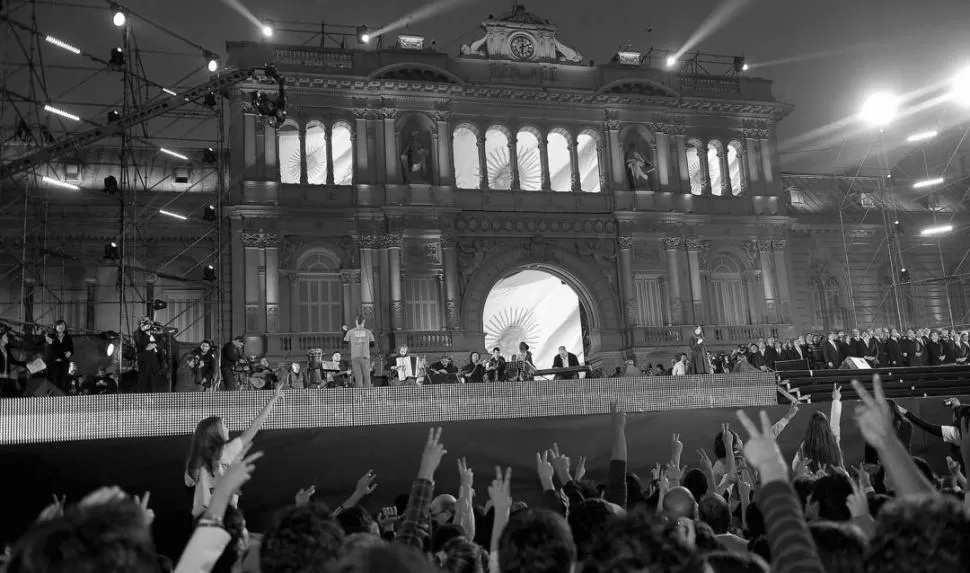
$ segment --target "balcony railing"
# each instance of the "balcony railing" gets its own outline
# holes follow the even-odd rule
[[[320,348],[327,354],[342,350],[345,346],[343,333],[266,333],[267,350],[267,355],[276,357],[283,356],[302,355],[311,349]]]
[[[430,350],[445,350],[453,348],[454,341],[452,333],[444,331],[413,331],[405,333],[405,339],[406,343],[410,349],[415,351]]]
[[[788,338],[793,336],[792,326],[788,324],[763,324],[761,325],[704,325],[704,331],[708,346],[733,346],[771,337],[776,338]],[[642,347],[682,346],[686,345],[693,333],[695,327],[691,325],[636,327],[633,331],[633,346]]]

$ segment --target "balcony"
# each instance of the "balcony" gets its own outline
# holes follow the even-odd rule
[[[704,330],[707,344],[709,348],[733,347],[742,344],[746,344],[766,338],[794,338],[794,330],[791,324],[762,324],[760,325],[705,325]],[[677,325],[673,326],[661,326],[637,327],[633,329],[633,346],[638,347],[682,347],[687,345],[695,327],[691,325]]]
[[[305,355],[308,350],[318,348],[323,350],[326,355],[338,351],[343,351],[346,345],[343,341],[344,333],[266,333],[266,355],[274,357],[288,357]]]

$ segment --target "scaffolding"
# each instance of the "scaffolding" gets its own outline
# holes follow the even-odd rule
[[[96,303],[117,306],[116,324],[122,339],[137,328],[139,314],[151,316],[160,308],[152,286],[157,279],[202,293],[200,297],[165,317],[163,326],[197,330],[196,323],[208,324],[205,335],[221,340],[228,331],[222,294],[228,291],[228,274],[224,272],[229,242],[223,212],[229,187],[223,90],[249,76],[240,71],[206,75],[214,53],[114,2],[93,5],[49,3],[42,0],[9,0],[0,5],[0,64],[0,138],[3,164],[0,168],[0,215],[22,210],[19,225],[0,228],[0,251],[14,263],[0,274],[0,283],[18,283],[6,305],[0,305],[0,321],[25,332],[48,327],[71,307],[70,327],[73,332],[101,333],[93,315],[109,311],[94,306],[75,285],[67,292],[63,275],[69,264],[75,267],[115,269],[117,300]],[[63,216],[68,208],[62,190],[77,192],[71,201],[91,201],[92,209],[108,206],[109,220],[92,220],[100,235],[112,228],[104,253],[84,249],[84,241],[52,243],[54,211]],[[180,234],[197,237],[179,252],[149,265],[147,255],[166,215],[181,228]],[[81,165],[71,157],[98,144],[116,155],[109,160],[103,189],[80,174]],[[86,21],[103,28],[103,37],[118,32],[118,45],[101,58],[81,40],[68,37]],[[198,255],[192,266],[172,272],[171,265],[191,252]],[[162,45],[141,47],[138,36],[150,28],[149,43],[163,37]],[[181,167],[163,174],[158,171],[171,165],[158,159],[166,153]],[[177,185],[185,172],[197,174],[194,182]],[[124,25],[112,25],[112,15],[123,14]],[[183,75],[187,58],[196,60]],[[57,27],[56,22],[72,22],[69,28]],[[204,212],[197,205],[206,198]],[[59,262],[61,277],[54,277]]]

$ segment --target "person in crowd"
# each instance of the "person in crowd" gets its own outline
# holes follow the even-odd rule
[[[840,346],[837,333],[833,332],[828,333],[826,344],[823,347],[823,361],[826,369],[836,369],[840,367],[844,358],[842,354],[842,350]]]
[[[759,350],[762,354],[764,358],[765,364],[768,370],[775,370],[776,366],[776,362],[781,358],[775,348],[775,342],[773,338],[769,337],[763,344],[759,344]]]
[[[689,370],[689,374],[711,374],[712,370],[710,358],[702,326],[698,325],[695,328],[689,342],[690,355]]]
[[[689,366],[688,361],[688,357],[687,353],[681,353],[680,355],[675,357],[675,361],[672,368],[672,376],[682,376],[687,375]]]
[[[811,417],[803,439],[792,466],[797,466],[799,462],[807,464],[810,471],[817,472],[830,468],[839,468],[844,467],[843,457],[841,447],[841,417],[842,413],[841,388],[837,383],[833,388],[831,399],[830,416],[826,416],[823,412],[815,411]]]
[[[580,365],[578,358],[575,354],[568,352],[565,346],[559,346],[557,353],[553,360],[552,367],[554,369],[577,367]],[[568,372],[556,374],[556,379],[573,379],[577,378],[579,374],[576,372]]]
[[[233,439],[229,439],[229,430],[222,418],[215,416],[206,418],[199,422],[193,435],[186,461],[184,479],[186,487],[194,488],[192,511],[193,517],[198,517],[204,513],[210,502],[213,489],[230,465],[249,447],[256,435],[272,412],[276,404],[284,398],[282,384],[251,425],[239,436]],[[231,505],[235,505],[239,495],[235,495]]]
[[[505,381],[505,376],[506,362],[504,358],[501,354],[501,350],[498,346],[492,349],[492,354],[486,366],[486,376],[488,382],[500,382]]]
[[[216,369],[216,360],[214,354],[212,341],[208,339],[204,339],[197,348],[192,351],[190,358],[190,364],[191,370],[195,384],[205,390],[209,390],[213,389],[213,383],[215,379]]]
[[[63,392],[67,392],[70,379],[69,371],[74,349],[73,339],[68,332],[67,323],[63,320],[58,320],[54,325],[52,331],[45,334],[45,338],[47,345],[46,360],[51,383]]]
[[[5,395],[8,393],[15,394],[19,393],[19,388],[17,368],[25,368],[26,362],[22,360],[18,360],[14,352],[9,329],[0,327],[0,391]]]
[[[221,353],[220,369],[222,380],[226,390],[236,390],[240,389],[240,374],[246,363],[244,355],[244,338],[241,336],[237,336],[223,346]]]
[[[946,363],[948,358],[946,351],[945,343],[941,339],[940,335],[938,331],[933,331],[930,335],[929,343],[926,346],[926,350],[928,361],[928,365],[933,366],[938,366]]]
[[[134,333],[133,338],[136,350],[138,375],[138,386],[139,392],[167,392],[170,388],[164,379],[159,347],[155,335],[155,324],[149,317],[144,317],[140,320],[138,330]]]
[[[336,370],[329,371],[326,375],[327,379],[326,388],[341,388],[350,386],[352,383],[352,364],[345,360],[340,352],[334,352],[331,356],[330,362]]]
[[[459,378],[460,383],[480,383],[485,381],[486,367],[482,361],[480,353],[472,351],[469,355],[468,363],[462,369]]]
[[[443,355],[440,360],[430,365],[427,369],[428,378],[431,384],[453,384],[458,382],[458,369],[449,355]]]
[[[889,338],[886,342],[886,354],[888,361],[887,366],[900,366],[904,365],[903,344],[899,330],[895,329],[891,329]]]
[[[536,368],[530,346],[524,341],[519,343],[519,354],[513,357],[513,361],[519,362],[519,370],[517,378],[518,381],[527,381],[533,379]]]
[[[344,339],[350,346],[351,366],[353,373],[353,383],[355,387],[371,387],[371,372],[372,368],[370,350],[371,345],[375,343],[373,332],[365,327],[365,319],[357,317],[354,329],[347,329]]]
[[[755,368],[761,371],[767,371],[767,364],[765,360],[765,356],[757,343],[751,343],[746,357],[748,363]]]
[[[958,334],[959,338],[954,345],[954,362],[960,365],[966,365],[970,359],[970,333],[964,331]]]
[[[908,329],[906,338],[901,343],[902,355],[906,366],[925,366],[927,362],[926,344],[921,336],[918,336],[914,329]]]

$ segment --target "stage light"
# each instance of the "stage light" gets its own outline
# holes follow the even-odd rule
[[[733,59],[733,68],[736,73],[740,73],[746,70],[747,66],[745,62],[745,58],[742,56],[735,56]]]
[[[916,133],[908,137],[906,141],[911,143],[916,142],[928,140],[933,138],[938,135],[938,131],[933,130],[929,131]]]
[[[745,63],[742,67],[742,71],[745,72],[749,70],[750,68],[750,66],[749,65]]]
[[[357,29],[358,39],[360,43],[366,44],[370,42],[372,36],[368,32],[366,26],[358,26]]]
[[[908,270],[904,267],[900,269],[899,275],[899,279],[901,283],[907,283],[911,282],[911,276]]]
[[[120,257],[120,252],[119,247],[117,243],[113,241],[106,243],[104,250],[104,259],[110,261],[117,261]]]
[[[215,207],[213,205],[209,205],[205,207],[203,215],[203,220],[207,222],[214,222],[217,220],[216,211]]]
[[[261,32],[264,37],[269,38],[273,36],[274,32],[273,28],[269,25],[265,24],[261,26]]]
[[[114,14],[112,20],[113,24],[117,27],[121,27],[125,25],[126,21],[126,17],[125,13],[121,10],[117,10]]]
[[[59,109],[49,105],[45,105],[44,108],[45,111],[59,116],[68,119],[75,121],[80,121],[80,118],[77,116],[68,112]]]
[[[203,164],[216,164],[218,160],[217,155],[213,148],[209,147],[202,151],[202,160]]]
[[[169,150],[165,148],[160,148],[159,151],[166,154],[184,161],[188,161],[189,159],[188,157],[179,153]]]
[[[173,97],[179,95],[174,91],[173,90],[166,88],[161,88],[163,93],[164,93]]]
[[[163,215],[185,221],[187,218],[186,216],[165,210],[161,209],[158,212]]]
[[[80,190],[80,187],[76,185],[60,181],[47,176],[43,176],[42,179],[43,182],[53,186],[65,189],[77,191]]]
[[[155,311],[165,310],[168,306],[167,302],[161,299],[156,298],[152,302],[152,310]]]
[[[970,65],[956,74],[953,82],[951,95],[952,99],[962,106],[966,107],[970,107]]]
[[[203,100],[203,104],[208,107],[213,108],[217,105],[217,100],[215,92],[209,92],[205,94]]]
[[[883,127],[888,125],[897,118],[899,107],[899,101],[898,97],[892,94],[884,92],[879,92],[868,97],[863,104],[859,115],[862,120],[872,126],[877,127]]]
[[[45,39],[48,43],[75,54],[80,56],[81,50],[75,47],[52,36],[48,35]]]
[[[209,282],[215,282],[217,277],[215,272],[214,265],[208,265],[203,268],[203,280]]]
[[[927,236],[938,235],[948,233],[953,230],[953,225],[939,225],[941,226],[928,227],[922,230],[920,233],[921,236]]]
[[[121,116],[119,111],[115,110],[113,110],[109,112],[108,111],[107,118],[108,123],[111,123],[119,120]]]
[[[900,220],[896,219],[893,223],[894,231],[897,234],[905,234],[905,230]]]
[[[676,65],[677,61],[676,57],[673,56],[669,56],[666,60],[666,67],[668,68],[672,68]]]
[[[944,178],[932,178],[930,179],[918,181],[913,184],[913,189],[919,189],[933,186],[938,185],[944,182]]]
[[[109,65],[116,67],[123,67],[125,64],[125,56],[122,48],[119,47],[112,50],[110,54],[109,61]]]
[[[120,192],[120,189],[118,181],[115,176],[109,175],[103,179],[104,185],[104,189],[103,189],[106,194],[116,194]]]
[[[213,54],[207,52],[206,57],[208,59],[207,66],[208,71],[213,73],[217,71],[219,67],[219,62],[217,57]]]

